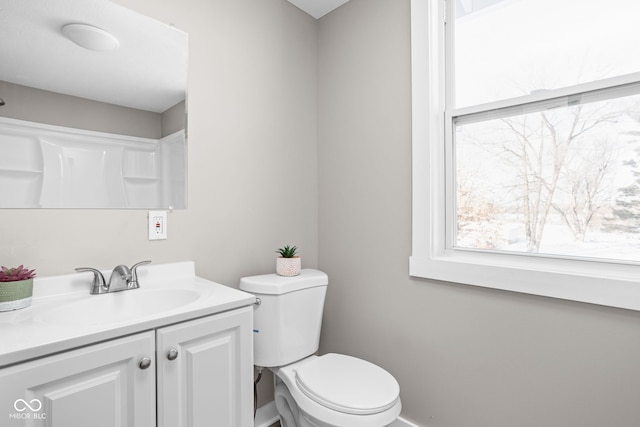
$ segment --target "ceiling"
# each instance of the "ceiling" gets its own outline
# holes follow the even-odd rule
[[[288,1],[317,19],[321,17],[347,2],[349,0],[288,0]]]
[[[187,34],[175,28],[105,0],[0,0],[0,80],[15,84],[153,112],[162,112],[184,99],[187,81]],[[114,51],[98,52],[81,48],[62,34],[62,27],[70,23],[84,23],[106,30],[119,40],[120,47]]]

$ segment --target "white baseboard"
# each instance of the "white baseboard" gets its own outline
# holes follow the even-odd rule
[[[420,427],[418,425],[408,421],[401,417],[398,417],[391,425],[390,427]]]
[[[274,423],[279,420],[274,400],[257,409],[256,416],[254,422],[254,427],[269,427]],[[392,423],[390,427],[421,427],[416,424],[410,422],[406,420],[400,417]]]

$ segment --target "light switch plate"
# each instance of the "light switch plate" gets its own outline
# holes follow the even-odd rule
[[[160,240],[167,239],[167,211],[149,211],[148,216],[148,232],[149,240]]]

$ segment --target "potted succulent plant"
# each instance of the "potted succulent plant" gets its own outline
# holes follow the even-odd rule
[[[276,267],[276,271],[278,275],[285,276],[295,276],[300,274],[301,268],[301,258],[296,255],[297,251],[297,247],[288,245],[283,247],[275,251],[281,255],[277,259]]]
[[[33,279],[36,275],[34,270],[30,270],[22,265],[15,268],[9,268],[2,266],[0,270],[0,311],[9,311],[28,307],[31,303],[33,291]]]

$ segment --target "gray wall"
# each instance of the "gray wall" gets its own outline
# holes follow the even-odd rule
[[[468,286],[413,279],[408,276],[408,259],[411,247],[411,221],[410,16],[409,0],[353,0],[319,21],[318,127],[319,131],[319,265],[330,277],[321,344],[321,352],[342,352],[366,358],[390,370],[400,382],[405,417],[428,427],[533,427],[640,426],[640,313]]]
[[[10,118],[61,126],[133,136],[158,139],[185,128],[185,101],[180,102],[162,113],[157,113],[110,104],[33,88],[0,81],[0,93],[6,104],[0,110],[0,116]]]
[[[185,128],[186,122],[186,102],[182,101],[165,111],[161,114],[161,132],[162,138]]]
[[[28,87],[0,81],[0,93],[6,104],[0,110],[0,116],[4,117],[67,127],[125,135],[157,139],[167,134],[162,134],[162,114],[120,106]]]

